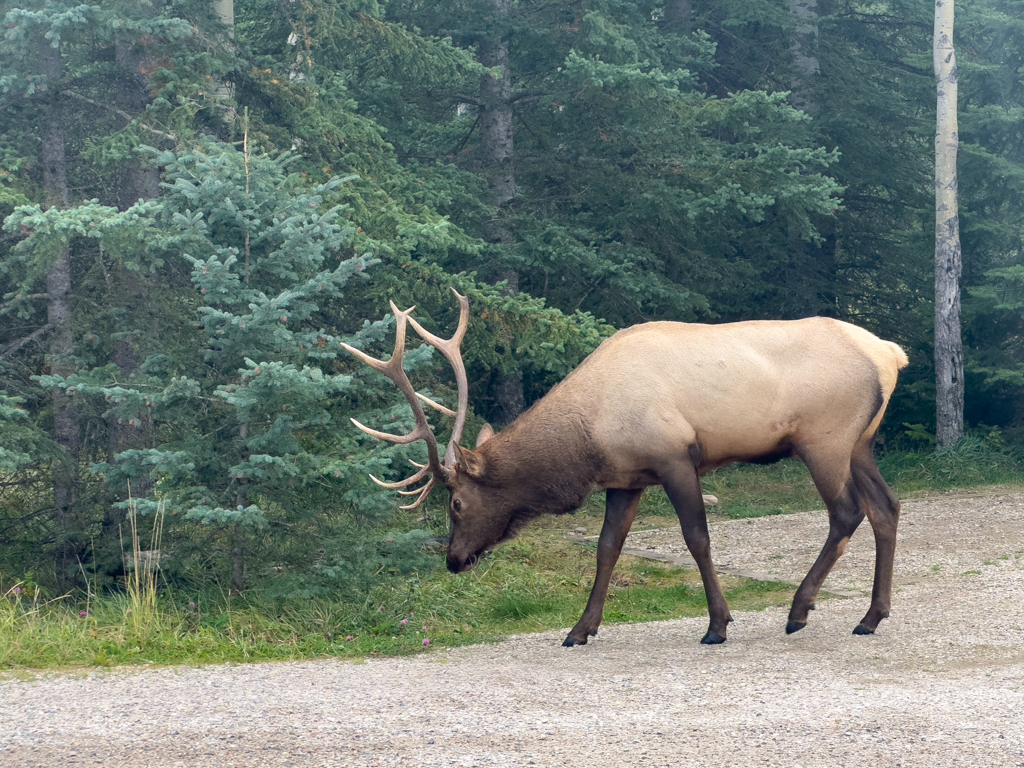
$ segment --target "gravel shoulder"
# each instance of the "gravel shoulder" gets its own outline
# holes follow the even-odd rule
[[[903,505],[892,616],[869,638],[849,634],[868,606],[873,570],[873,539],[865,522],[825,586],[838,596],[820,603],[805,630],[785,636],[786,608],[735,614],[727,644],[710,648],[697,644],[706,627],[706,618],[633,625],[606,625],[587,647],[560,648],[565,630],[516,637],[500,643],[431,652],[412,658],[372,660],[362,664],[326,661],[54,675],[32,681],[0,680],[0,764],[8,768],[91,765],[169,766],[708,766],[1024,766],[1024,494],[906,501]],[[809,567],[826,536],[827,515],[817,512],[711,524],[716,563],[724,570],[797,583]],[[638,531],[626,547],[688,560],[679,531]]]

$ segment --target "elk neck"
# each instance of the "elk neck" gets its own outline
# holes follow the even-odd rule
[[[479,450],[487,465],[485,483],[514,492],[521,501],[516,506],[515,516],[530,519],[545,514],[566,514],[580,507],[593,487],[601,471],[603,459],[593,440],[582,410],[558,397],[552,397],[554,392],[537,403],[508,427],[486,442]]]

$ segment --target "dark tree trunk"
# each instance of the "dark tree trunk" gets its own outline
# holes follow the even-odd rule
[[[499,209],[514,198],[516,189],[513,167],[514,156],[511,93],[511,74],[509,64],[509,44],[503,33],[499,38],[485,37],[479,45],[480,62],[490,68],[499,68],[498,77],[488,73],[482,76],[480,86],[482,151],[493,202]],[[509,17],[510,0],[492,0],[496,16],[501,19]]]
[[[150,102],[147,79],[143,73],[147,60],[145,48],[136,40],[123,36],[117,39],[115,46],[115,61],[117,69],[115,99],[117,107],[124,112],[134,116],[141,116]],[[160,178],[158,168],[138,158],[126,163],[117,182],[117,205],[123,211],[140,200],[153,199],[158,196]],[[119,116],[119,129],[127,125],[128,120]]]
[[[664,6],[664,16],[662,22],[662,29],[667,32],[671,32],[679,34],[687,34],[690,30],[692,18],[692,0],[667,0]]]
[[[115,84],[115,104],[121,111],[133,116],[141,116],[149,103],[148,86],[144,71],[149,62],[144,48],[138,40],[126,35],[117,37],[115,44],[116,79]],[[129,309],[133,328],[138,329],[141,314],[155,320],[156,316],[146,283],[138,273],[126,269],[116,262],[103,272],[108,278],[108,289],[112,300]],[[115,192],[118,209],[125,210],[141,200],[148,200],[159,196],[160,170],[140,157],[125,161],[118,175]],[[149,448],[154,446],[155,431],[151,414],[145,409],[129,421],[112,415],[108,417],[108,463],[113,463],[117,454],[130,448]],[[122,570],[119,528],[125,518],[124,511],[113,502],[126,500],[113,493],[106,509],[97,548],[93,555],[93,566],[104,568],[111,574]],[[125,338],[116,338],[114,342],[112,361],[120,369],[119,381],[127,382],[137,375],[141,361],[131,342]],[[150,493],[153,483],[149,478],[138,478],[129,489],[133,498],[144,498]],[[119,128],[125,127],[130,120],[118,115]]]
[[[231,576],[230,591],[231,595],[240,595],[245,589],[245,538],[242,523],[237,523],[231,528],[230,542]],[[240,510],[249,506],[249,499],[244,477],[239,481],[239,488],[236,494],[236,504]],[[243,452],[247,453],[245,446],[248,436],[248,422],[242,422],[239,429],[239,437],[243,447]]]
[[[236,596],[241,594],[245,587],[245,560],[244,533],[240,524],[236,524],[232,529],[231,538],[231,562],[232,566],[230,588],[230,593]]]
[[[54,440],[63,451],[63,456],[56,462],[53,471],[56,578],[59,588],[67,588],[73,583],[76,566],[83,551],[76,510],[79,488],[80,437],[77,410],[66,390],[56,387],[51,390]],[[59,90],[62,73],[62,57],[59,48],[54,49],[46,39],[40,39],[40,68],[50,95],[41,145],[44,186],[49,205],[65,209],[70,204],[66,169],[63,100]],[[72,289],[72,265],[70,248],[64,247],[47,271],[48,322],[53,329],[46,362],[51,374],[65,376],[74,373],[74,340],[71,303]]]
[[[935,233],[935,343],[937,442],[939,447],[949,447],[958,442],[963,435],[964,382],[963,375],[963,355],[960,318],[960,280],[962,268],[958,218],[957,152],[958,146],[957,105],[958,76],[953,40],[954,0],[936,0],[935,7],[934,46],[933,56],[937,88],[937,115],[935,149],[936,228]]]
[[[486,175],[496,213],[487,233],[487,240],[499,246],[514,243],[514,237],[504,222],[505,208],[515,197],[516,189],[514,167],[513,118],[511,96],[511,74],[509,62],[509,43],[503,31],[500,36],[483,38],[478,47],[481,64],[491,68],[499,68],[499,75],[486,74],[482,76],[480,86],[480,102],[481,150]],[[490,419],[500,426],[509,424],[525,410],[522,374],[518,372],[505,372],[498,369],[492,376],[489,395],[492,403]],[[507,281],[506,292],[510,294],[518,293],[518,273],[513,269],[498,269],[495,275],[496,282]],[[496,18],[503,20],[509,16],[510,0],[492,0]]]

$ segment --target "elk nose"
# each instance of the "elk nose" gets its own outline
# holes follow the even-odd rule
[[[447,559],[447,567],[450,572],[454,573],[458,573],[462,568],[463,563],[459,559],[449,556]]]

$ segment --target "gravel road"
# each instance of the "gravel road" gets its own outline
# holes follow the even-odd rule
[[[606,627],[588,646],[562,649],[564,630],[513,638],[505,642],[357,664],[327,661],[55,675],[29,682],[0,681],[0,766],[204,766],[771,766],[1024,766],[1024,494],[904,502],[892,616],[873,637],[855,637],[850,633],[867,607],[873,568],[873,541],[865,523],[827,584],[841,595],[821,603],[804,631],[785,636],[785,608],[736,615],[724,646],[699,646],[706,618]],[[824,541],[827,522],[823,512],[712,524],[712,540],[722,568],[798,582]],[[626,546],[683,558],[679,532],[637,532]]]

